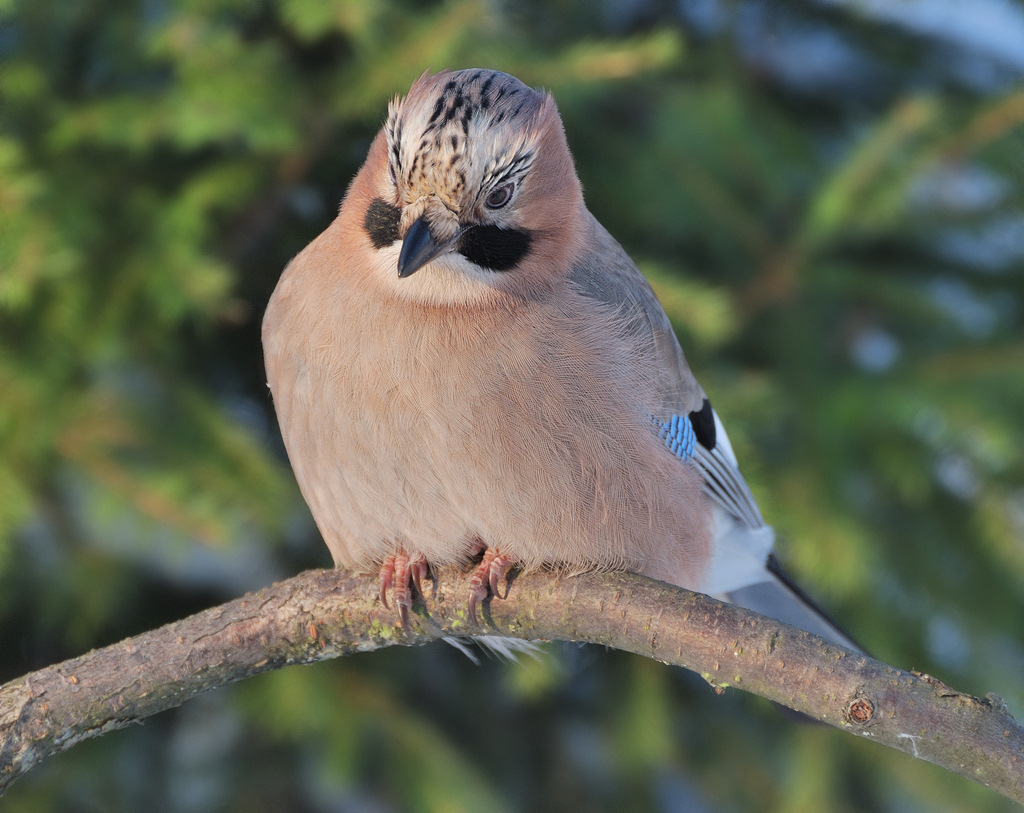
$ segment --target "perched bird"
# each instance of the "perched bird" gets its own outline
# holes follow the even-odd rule
[[[752,608],[852,647],[780,572],[773,556],[773,531],[764,524],[717,414],[691,372],[665,313],[636,265],[587,209],[553,97],[491,69],[422,74],[404,99],[395,100],[332,224],[288,265],[269,303],[263,324],[266,369],[285,444],[302,492],[337,565],[379,570],[382,602],[391,594],[405,624],[414,593],[432,565],[475,565],[469,612],[497,589],[509,568],[627,569]]]

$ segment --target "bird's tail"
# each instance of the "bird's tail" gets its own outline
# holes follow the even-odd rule
[[[766,579],[719,595],[721,599],[795,626],[860,653],[865,654],[864,649],[847,634],[782,570],[774,554],[769,555],[765,573]]]

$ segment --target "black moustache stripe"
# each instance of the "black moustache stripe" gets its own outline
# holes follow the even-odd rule
[[[480,225],[468,229],[459,240],[458,250],[466,259],[483,268],[494,271],[508,271],[514,268],[523,260],[530,250],[531,238],[530,234],[524,231],[505,229],[492,225]]]
[[[399,239],[399,227],[401,212],[398,207],[388,203],[379,197],[371,202],[364,220],[364,227],[374,247],[380,249],[392,244]]]

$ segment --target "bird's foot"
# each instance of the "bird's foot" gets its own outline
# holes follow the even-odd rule
[[[409,626],[409,613],[412,607],[413,595],[412,587],[423,597],[422,580],[429,575],[429,566],[425,557],[421,554],[410,555],[403,551],[399,552],[385,559],[379,571],[380,598],[383,605],[389,607],[387,593],[391,590],[394,603],[398,610],[402,628],[408,630]]]
[[[485,548],[482,560],[474,571],[470,584],[469,614],[473,624],[478,626],[477,606],[491,595],[500,597],[498,586],[501,579],[506,579],[505,597],[508,593],[507,573],[513,563],[510,557],[490,548]]]

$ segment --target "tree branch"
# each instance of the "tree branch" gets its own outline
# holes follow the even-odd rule
[[[1024,802],[1024,729],[991,697],[981,700],[952,690],[930,676],[901,671],[755,613],[628,573],[588,573],[570,577],[546,573],[522,574],[511,583],[508,598],[484,604],[484,624],[475,628],[467,617],[470,575],[444,568],[427,603],[415,606],[408,634],[397,626],[397,613],[380,605],[376,578],[316,569],[169,625],[33,673],[0,687],[0,794],[14,780],[47,757],[82,740],[126,726],[218,686],[295,663],[307,663],[392,645],[418,645],[451,635],[501,634],[519,638],[588,642],[621,649],[695,671],[720,691],[730,685],[762,696],[814,718],[921,758],[985,785],[1017,802]]]

